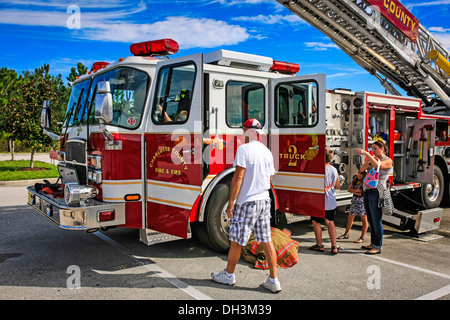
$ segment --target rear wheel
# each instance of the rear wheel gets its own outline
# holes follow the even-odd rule
[[[439,206],[442,200],[444,193],[445,188],[444,187],[444,177],[441,170],[439,166],[435,165],[434,167],[433,182],[432,184],[424,184],[421,189],[420,192],[421,201],[426,208],[434,208]]]

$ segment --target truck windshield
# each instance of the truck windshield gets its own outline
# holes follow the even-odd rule
[[[88,96],[91,79],[75,84],[72,88],[71,94],[66,113],[64,126],[74,126],[78,125],[82,119],[84,109],[86,105],[86,101]]]
[[[110,71],[96,76],[90,85],[91,80],[87,80],[74,85],[71,96],[66,116],[69,121],[69,126],[76,126],[80,124],[87,124],[87,116],[89,113],[89,124],[94,124],[98,122],[94,119],[96,89],[98,81],[109,81],[113,102],[113,122],[109,125],[124,127],[130,129],[136,129],[140,124],[147,94],[149,76],[144,72],[129,68],[122,67],[114,69]],[[88,95],[90,99],[86,102]]]
[[[92,103],[89,123],[95,123],[94,117],[96,86],[99,81],[109,81],[113,103],[113,120],[111,125],[133,129],[137,128],[140,124],[147,94],[149,76],[145,72],[134,69],[122,67],[114,69],[106,73],[96,76],[91,87],[93,94],[91,99]]]

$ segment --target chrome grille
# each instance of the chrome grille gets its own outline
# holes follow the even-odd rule
[[[65,150],[66,154],[66,161],[75,161],[78,163],[82,164],[86,164],[87,162],[86,157],[86,142],[81,140],[69,140],[66,144]]]

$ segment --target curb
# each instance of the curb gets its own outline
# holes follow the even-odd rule
[[[55,183],[57,180],[57,178],[45,178],[43,179],[24,180],[12,181],[0,181],[0,188],[3,187],[25,187],[32,186],[36,183],[40,183],[44,181],[44,179],[50,181],[48,182]]]
[[[429,233],[440,235],[446,237],[450,237],[450,230],[444,229],[436,229],[438,230],[434,230]]]

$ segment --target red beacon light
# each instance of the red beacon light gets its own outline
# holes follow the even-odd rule
[[[95,72],[105,67],[110,64],[107,62],[95,62],[92,67],[91,70],[91,71]]]
[[[300,65],[297,64],[273,60],[273,64],[269,71],[274,71],[282,73],[291,74],[295,74],[300,71]]]
[[[175,53],[179,51],[179,46],[177,42],[171,39],[159,39],[161,40],[156,40],[131,44],[130,49],[131,53],[135,56],[141,56],[162,55],[170,55]]]

